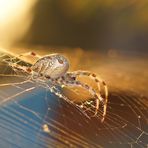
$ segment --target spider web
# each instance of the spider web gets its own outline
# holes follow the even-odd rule
[[[27,75],[21,72],[15,71],[7,63],[1,62],[0,69],[0,139],[0,144],[2,148],[9,147],[36,147],[40,148],[45,147],[105,147],[138,148],[142,148],[147,147],[148,136],[147,129],[147,118],[148,114],[147,109],[147,97],[143,96],[131,91],[124,91],[117,88],[110,92],[109,100],[108,104],[107,115],[103,123],[100,122],[100,116],[89,118],[78,109],[78,107],[62,99],[57,97],[45,86],[27,79]],[[84,103],[85,111],[87,113],[94,112],[94,105],[91,99],[90,101]],[[13,58],[9,54],[1,53],[3,58]],[[21,64],[25,65],[30,64],[21,60]]]

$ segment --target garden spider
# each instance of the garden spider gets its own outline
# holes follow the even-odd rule
[[[33,80],[40,80],[44,82],[50,81],[53,86],[62,86],[60,87],[67,86],[65,87],[73,86],[80,87],[86,90],[92,95],[95,100],[96,98],[95,111],[94,116],[96,116],[98,112],[100,102],[104,103],[103,104],[103,110],[102,117],[101,121],[103,122],[105,118],[106,114],[108,98],[108,89],[106,83],[100,79],[99,79],[97,75],[88,71],[83,71],[81,70],[72,72],[68,72],[69,67],[69,63],[68,61],[63,55],[59,54],[53,54],[47,55],[42,57],[33,52],[28,52],[17,57],[15,58],[20,58],[21,56],[25,56],[30,55],[38,58],[38,60],[33,65],[29,66],[23,66],[21,65],[17,62],[7,62],[6,58],[5,61],[6,62],[15,70],[15,69],[26,73],[32,77],[29,77]],[[94,80],[97,84],[99,92],[97,92],[90,86],[78,80],[77,79],[78,76],[87,76]],[[58,96],[62,98],[63,94],[56,91],[56,90],[48,88]],[[100,87],[102,84],[104,87],[105,93],[104,97],[101,96]]]

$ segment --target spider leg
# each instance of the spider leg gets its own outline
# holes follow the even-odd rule
[[[16,63],[9,63],[9,66],[12,67],[13,71],[16,72],[17,75],[19,72],[26,73],[28,75],[29,79],[31,78],[30,75],[32,75],[32,69],[28,66],[21,65]]]
[[[23,53],[19,55],[12,58],[11,57],[3,60],[5,61],[3,62],[6,62],[11,66],[17,69],[21,69],[22,71],[29,72],[30,74],[31,70],[31,69],[27,67],[26,69],[26,66],[22,66],[18,64],[21,60],[20,61],[20,57],[26,56],[30,56],[40,58],[42,57],[34,52],[25,52],[27,53]],[[12,61],[15,60],[17,59],[17,61],[15,62]],[[10,62],[8,61],[6,60],[10,60]]]
[[[19,59],[20,56],[13,57],[9,56],[8,58],[2,59],[3,62],[7,64],[11,67],[12,67],[15,72],[17,72],[19,69],[20,72],[24,72],[30,74],[32,72],[31,67],[32,66],[27,66],[21,65],[18,63],[22,61]]]
[[[25,52],[27,53],[23,53],[18,56],[18,57],[27,56],[33,56],[31,57],[41,58],[41,56],[34,52]]]
[[[76,80],[71,81],[70,79],[70,81],[61,79],[59,82],[59,85],[70,86],[77,86],[83,88],[89,92],[96,100],[96,108],[94,116],[96,116],[98,112],[99,108],[99,102],[103,100],[102,99],[99,92],[98,94],[92,87],[88,86],[88,85]],[[103,116],[102,120],[104,120],[104,118],[106,114],[107,113],[104,114],[103,112]]]
[[[71,76],[77,78],[77,76],[87,76],[94,80],[97,84],[99,91],[100,94],[100,85],[102,84],[104,87],[105,94],[105,98],[104,100],[100,95],[100,98],[102,98],[101,102],[103,100],[104,101],[103,104],[104,102],[103,116],[102,123],[104,121],[104,117],[106,116],[107,105],[108,99],[108,89],[106,83],[95,74],[91,72],[87,71],[73,71],[75,72],[70,72],[67,74],[73,75]],[[97,104],[99,103],[96,103],[96,107],[97,109]]]
[[[83,112],[82,111],[79,106],[78,106],[73,102],[70,100],[64,95],[63,95],[61,91],[57,86],[46,83],[43,83],[44,86],[47,86],[45,87],[49,89],[51,93],[53,93],[58,97],[63,99],[70,104],[75,107],[80,111],[81,111],[81,113],[83,113],[86,117],[90,119],[90,118],[87,114]],[[51,80],[51,83],[53,81],[54,84],[54,81],[55,80]],[[59,85],[61,85],[60,82]]]
[[[104,87],[105,93],[105,98],[108,98],[108,89],[106,83],[95,74],[91,72],[87,71],[75,71],[73,72],[69,72],[67,73],[73,76],[73,77],[82,76],[87,76],[94,80],[97,84],[98,86],[99,91],[100,89],[100,85],[101,83]]]
[[[61,98],[69,102],[71,101],[67,98],[67,97],[62,94],[59,88],[55,85],[53,84],[55,83],[54,80],[50,79],[50,84],[47,83],[49,82],[42,82],[40,81],[39,83],[46,87],[46,88],[50,90],[51,93],[53,93],[60,98]]]
[[[44,85],[46,89],[50,90],[51,93],[53,93],[58,97],[63,99],[70,104],[75,107],[83,114],[89,119],[90,119],[88,115],[86,113],[82,112],[82,110],[71,101],[64,95],[62,93],[58,87],[52,84],[44,83],[42,83],[43,87]],[[42,125],[42,127],[43,131],[49,133],[48,124],[46,124],[46,123]],[[52,80],[51,81],[52,83]],[[54,80],[53,81],[54,83]]]

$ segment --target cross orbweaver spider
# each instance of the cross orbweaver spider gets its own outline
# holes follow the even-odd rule
[[[33,52],[29,52],[18,56],[17,58],[21,58],[19,57],[24,56],[30,55],[38,58],[38,60],[33,65],[29,66],[23,66],[19,64],[16,62],[8,62],[8,63],[14,70],[16,69],[26,73],[30,75],[32,80],[36,80],[39,79],[45,81],[45,82],[50,81],[53,86],[59,86],[63,87],[64,86],[68,87],[71,86],[75,86],[80,87],[86,90],[92,95],[94,99],[96,99],[95,111],[94,116],[96,116],[98,112],[100,102],[103,102],[103,110],[102,117],[101,121],[103,122],[105,118],[106,114],[108,98],[108,89],[106,83],[102,80],[95,74],[88,71],[80,71],[82,70],[72,72],[68,72],[69,67],[69,63],[67,59],[63,55],[57,54],[53,54],[47,55],[42,57]],[[78,76],[87,76],[89,77],[97,83],[98,88],[99,92],[97,92],[90,86],[78,80],[77,79]],[[49,86],[48,88],[59,97],[61,97],[64,95],[61,93],[57,92],[57,90],[55,89],[51,89]],[[105,97],[103,97],[101,96],[100,87],[102,84],[104,87]],[[5,62],[7,62],[6,59]]]

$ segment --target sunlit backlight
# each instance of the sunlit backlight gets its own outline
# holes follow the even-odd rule
[[[32,21],[32,10],[34,3],[35,5],[36,0],[0,0],[0,46],[8,46],[12,44],[16,41],[20,39],[28,30]]]
[[[15,10],[19,10],[17,9],[22,8],[19,6],[22,6],[23,2],[22,0],[10,0],[12,1],[4,0],[0,0],[0,22],[3,23],[7,23],[9,20],[11,16],[17,15],[18,14],[14,12],[13,14],[11,13]],[[17,12],[19,11],[15,11]]]

